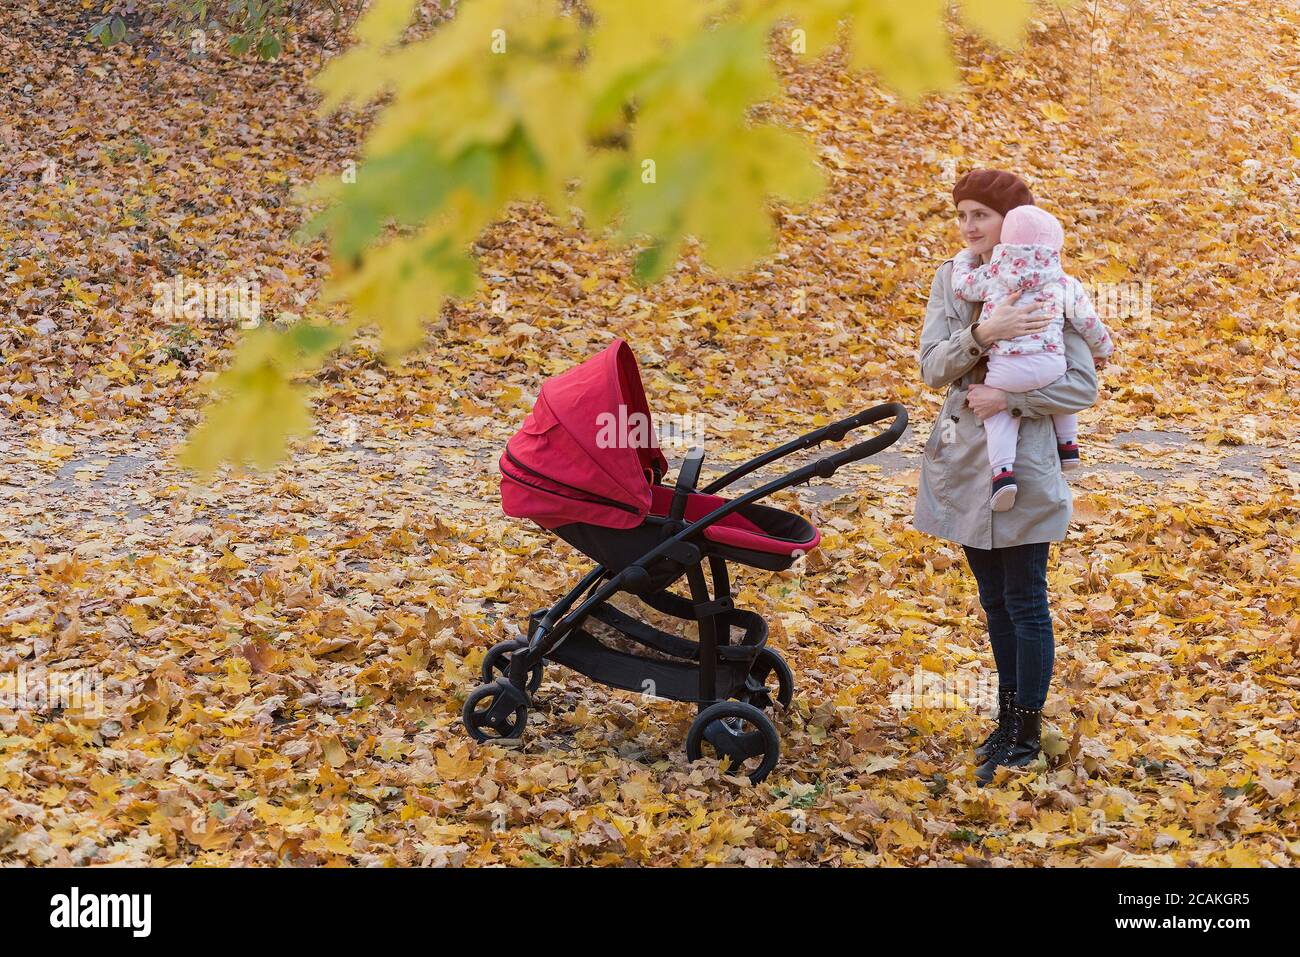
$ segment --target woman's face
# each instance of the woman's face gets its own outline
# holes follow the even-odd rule
[[[968,249],[976,255],[988,256],[999,241],[1003,217],[993,209],[975,200],[964,199],[957,205],[957,216],[959,228]]]

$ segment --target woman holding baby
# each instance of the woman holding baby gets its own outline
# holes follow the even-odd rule
[[[1042,712],[1049,687],[1055,653],[1047,586],[1049,543],[1065,539],[1073,503],[1063,472],[1079,462],[1076,413],[1094,404],[1097,394],[1096,369],[1112,351],[1110,339],[1077,280],[1062,271],[1059,258],[1064,234],[1053,216],[1036,207],[1028,185],[1009,171],[975,170],[961,176],[952,193],[965,250],[941,265],[933,281],[922,330],[919,358],[923,380],[931,387],[948,391],[924,452],[914,522],[918,529],[963,546],[984,609],[999,681],[998,727],[977,747],[977,780],[988,784],[999,767],[1024,767],[1038,760]]]

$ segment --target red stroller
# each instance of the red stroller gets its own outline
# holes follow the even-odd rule
[[[792,702],[793,675],[780,654],[767,646],[767,624],[758,614],[732,606],[727,561],[781,571],[820,542],[819,530],[797,515],[757,503],[777,491],[833,474],[842,466],[870,456],[895,443],[907,427],[907,411],[896,403],[878,406],[813,432],[746,462],[697,491],[703,452],[694,448],[682,464],[674,488],[661,483],[668,465],[657,444],[637,364],[627,344],[618,339],[598,355],[543,384],[538,400],[500,459],[502,507],[507,515],[532,519],[600,563],[560,602],[531,614],[527,637],[496,644],[483,659],[482,684],[466,699],[462,718],[472,738],[481,741],[522,737],[531,695],[541,685],[543,661],[557,662],[609,686],[697,704],[700,709],[686,737],[687,757],[697,761],[708,746],[756,784],[770,773],[779,757],[779,737],[765,710]],[[869,440],[809,464],[730,500],[716,494],[738,479],[789,454],[842,438],[852,430],[893,417],[891,428]],[[665,632],[608,604],[619,592],[631,594],[662,614],[697,623],[698,642]],[[599,640],[585,624],[597,621],[630,641],[660,653],[655,657],[627,653]],[[690,599],[667,590],[684,575]],[[630,426],[634,442],[614,433],[614,424]],[[711,596],[702,566],[707,559],[714,589]]]

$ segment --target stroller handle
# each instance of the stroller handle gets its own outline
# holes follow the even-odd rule
[[[851,431],[892,416],[897,416],[894,426],[885,435],[890,437],[877,446],[871,444],[884,437],[879,436],[838,454],[840,459],[828,476],[842,465],[871,455],[893,444],[901,436],[907,425],[907,412],[898,402],[876,406],[834,423],[824,426],[744,463],[706,486],[702,491],[708,494],[715,494],[740,478],[792,453],[813,448],[826,441],[839,442]]]
[[[908,413],[900,403],[887,403],[870,409],[856,417],[855,428],[893,417],[894,421],[887,430],[865,441],[813,463],[812,467],[817,477],[826,478],[832,477],[840,467],[874,455],[897,442],[908,426]]]

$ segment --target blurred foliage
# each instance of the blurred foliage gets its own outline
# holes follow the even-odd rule
[[[815,56],[842,40],[853,68],[869,70],[910,100],[956,82],[946,0],[666,0],[653,4],[590,0],[582,7],[545,0],[469,0],[427,35],[407,35],[418,0],[372,0],[355,26],[356,44],[324,66],[316,81],[328,112],[383,101],[353,170],[318,181],[301,199],[322,210],[305,228],[304,237],[327,236],[335,266],[325,299],[348,304],[347,332],[376,323],[390,358],[416,346],[447,296],[469,296],[478,286],[470,245],[488,225],[508,218],[511,203],[541,201],[557,217],[580,213],[588,229],[614,228],[615,242],[640,245],[633,270],[641,282],[655,281],[677,260],[688,235],[699,239],[706,264],[733,274],[774,249],[769,199],[801,204],[817,196],[825,183],[806,136],[754,118],[754,108],[780,94],[768,44],[787,44],[794,54]],[[240,380],[266,397],[287,395],[284,378],[305,368],[298,342],[283,336],[275,350],[259,339],[246,344],[237,366],[256,353],[262,371]],[[1021,37],[1031,11],[1029,0],[964,0],[956,6],[964,20],[994,41],[1010,43]],[[235,394],[212,413],[225,429],[279,436],[266,447],[279,447],[300,415],[275,416],[270,403]],[[207,468],[235,449],[214,445],[217,429],[204,426],[191,443],[184,461]],[[313,358],[322,363],[342,339],[323,339]]]

